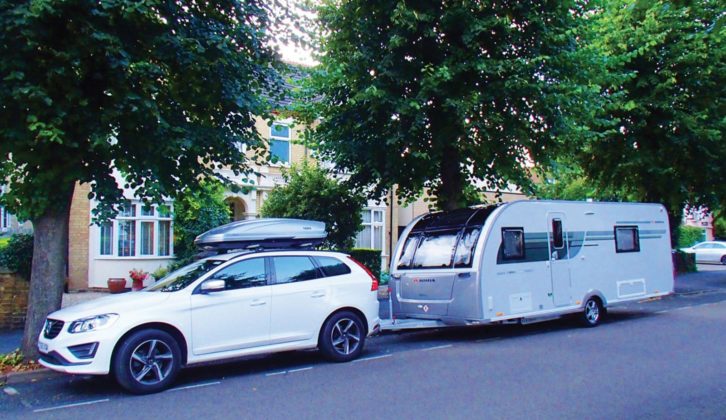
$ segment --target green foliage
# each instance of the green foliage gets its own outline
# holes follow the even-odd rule
[[[686,248],[705,240],[705,230],[702,228],[691,226],[680,225],[678,228],[678,247],[682,248]]]
[[[353,258],[368,268],[380,282],[381,276],[381,250],[372,249],[354,248],[347,251]]]
[[[600,134],[590,138],[585,147],[579,147],[579,161],[587,176],[601,186],[624,192],[639,201],[664,203],[670,212],[672,230],[676,228],[684,205],[715,207],[723,207],[726,197],[726,184],[720,181],[726,172],[725,111],[723,99],[726,95],[726,53],[723,4],[715,1],[607,0],[602,10],[590,20],[596,33],[596,43],[608,68],[599,81],[603,86],[602,95],[607,100],[593,127]]]
[[[695,259],[695,254],[683,252],[683,251],[678,250],[673,252],[675,266],[678,273],[697,272],[697,267]]]
[[[361,210],[365,206],[366,200],[362,195],[351,190],[345,185],[330,176],[328,172],[315,164],[305,161],[300,164],[294,165],[283,174],[288,185],[275,188],[269,194],[261,209],[261,216],[266,217],[277,217],[306,219],[320,221],[326,224],[327,237],[325,246],[342,249],[349,249],[353,244],[355,236],[362,228]]]
[[[531,182],[526,163],[529,158],[539,162],[558,153],[560,140],[582,131],[579,118],[597,106],[598,87],[588,85],[591,51],[578,45],[579,17],[586,13],[578,1],[513,2],[443,1],[392,2],[363,0],[340,2],[324,1],[318,13],[324,35],[320,64],[305,92],[308,96],[298,111],[310,121],[321,121],[309,139],[324,158],[334,162],[339,170],[350,173],[352,186],[369,188],[370,197],[383,197],[396,184],[396,193],[403,201],[417,196],[428,186],[439,201],[438,207],[446,209],[467,205],[463,187],[476,179],[484,181],[485,189],[504,190],[511,183],[527,188]]]
[[[34,239],[32,234],[13,234],[10,238],[6,246],[0,249],[0,266],[4,266],[12,271],[16,272],[26,280],[30,280],[34,245]]]
[[[274,67],[278,65],[268,29],[274,12],[269,2],[224,0],[212,2],[148,1],[115,0],[103,1],[42,1],[0,3],[0,74],[3,80],[0,90],[0,177],[9,187],[0,202],[22,218],[33,220],[68,203],[76,180],[92,184],[91,196],[100,200],[96,212],[110,217],[123,197],[110,169],[117,169],[125,177],[125,187],[135,188],[138,196],[159,202],[202,177],[211,177],[220,164],[238,173],[250,171],[244,154],[238,152],[243,144],[263,158],[264,143],[254,127],[254,117],[268,115],[268,98],[280,92],[282,83]]]
[[[159,280],[160,279],[167,275],[170,271],[169,266],[161,266],[151,273],[155,280]]]
[[[218,226],[228,223],[230,219],[229,209],[224,202],[224,186],[218,182],[212,181],[204,181],[199,183],[194,187],[186,187],[176,198],[174,204],[174,252],[177,259],[174,265],[175,269],[190,262],[198,251],[194,244],[194,240],[198,235]]]
[[[6,237],[0,237],[0,251],[7,246],[11,238],[8,236]]]
[[[21,366],[23,362],[23,356],[19,349],[17,349],[12,352],[5,354],[0,354],[0,371],[10,368]]]

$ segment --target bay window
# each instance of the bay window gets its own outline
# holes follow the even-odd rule
[[[167,257],[172,255],[172,217],[171,212],[157,206],[145,207],[142,202],[128,202],[122,206],[114,220],[99,225],[99,256],[130,257]]]

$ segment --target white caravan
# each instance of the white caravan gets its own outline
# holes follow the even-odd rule
[[[391,262],[391,312],[393,320],[382,327],[387,330],[420,327],[483,324],[497,322],[517,322],[528,323],[551,319],[570,313],[580,313],[585,325],[596,326],[610,304],[672,294],[674,281],[667,212],[660,204],[547,201],[518,201],[505,204],[426,214],[412,221],[402,233]]]

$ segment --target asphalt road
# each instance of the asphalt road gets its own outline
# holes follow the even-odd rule
[[[335,364],[324,362],[316,352],[292,352],[185,370],[174,390],[142,397],[124,395],[110,379],[50,374],[9,382],[0,393],[0,417],[7,418],[274,418],[540,418],[725,418],[726,406],[726,266],[703,266],[700,273],[678,276],[675,295],[658,300],[639,302],[611,309],[605,322],[597,328],[582,328],[568,319],[524,326],[486,326],[385,334],[368,340],[364,357],[353,363]]]

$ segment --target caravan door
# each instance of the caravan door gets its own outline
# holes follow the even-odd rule
[[[555,306],[562,306],[571,304],[571,289],[570,272],[569,245],[567,239],[566,221],[564,213],[548,213],[548,223],[549,253],[550,259],[548,263],[550,267],[552,287],[553,302]]]

